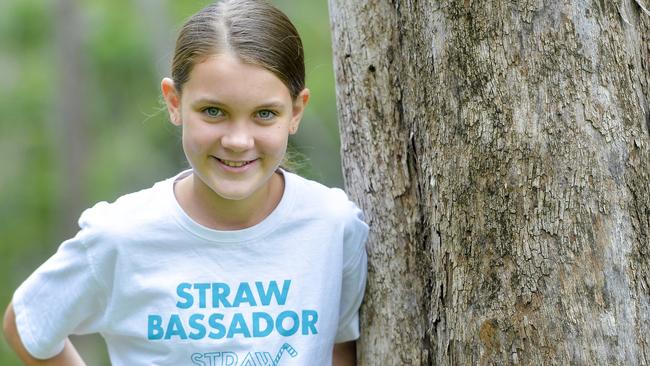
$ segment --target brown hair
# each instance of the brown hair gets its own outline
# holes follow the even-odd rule
[[[226,52],[236,55],[244,62],[260,66],[275,74],[288,88],[293,100],[305,88],[305,78],[304,57],[302,43],[297,31],[285,14],[264,0],[224,0],[209,5],[191,17],[183,26],[178,37],[172,65],[172,76],[177,92],[182,93],[183,86],[188,80],[193,67],[210,56]]]

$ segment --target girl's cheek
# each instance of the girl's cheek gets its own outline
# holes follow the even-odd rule
[[[200,129],[189,127],[184,126],[183,135],[183,144],[185,149],[193,151],[199,151],[207,145],[211,145],[215,143],[215,138],[212,133],[208,130],[204,129]]]
[[[267,129],[259,131],[258,136],[262,139],[268,141],[272,143],[278,143],[283,141],[287,141],[289,136],[288,130],[282,126],[275,127],[275,126],[271,129]]]
[[[202,121],[198,121],[198,123],[192,124],[188,124],[187,131],[190,137],[198,142],[213,139],[217,136],[219,132],[219,128],[215,125],[208,124]]]

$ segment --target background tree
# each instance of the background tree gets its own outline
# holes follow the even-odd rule
[[[330,1],[344,174],[348,192],[362,206],[371,225],[369,280],[362,316],[363,332],[359,350],[362,365],[643,364],[650,362],[650,87],[650,15],[641,0],[605,1],[457,1]]]
[[[85,159],[88,155],[88,143],[86,107],[88,104],[85,87],[88,85],[87,76],[86,54],[82,52],[81,37],[88,32],[81,20],[76,0],[58,0],[55,6],[55,47],[57,76],[53,78],[55,92],[53,121],[48,121],[51,133],[49,135],[53,140],[57,171],[61,171],[58,178],[65,181],[58,184],[59,190],[56,194],[58,201],[55,205],[60,208],[54,227],[53,236],[60,236],[68,231],[70,227],[74,227],[76,219],[83,208],[82,202],[85,189],[83,181],[85,165]]]

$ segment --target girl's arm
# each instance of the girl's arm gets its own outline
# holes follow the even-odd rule
[[[4,334],[7,341],[26,366],[45,366],[49,365],[53,366],[60,365],[81,366],[85,366],[85,364],[71,342],[67,338],[63,351],[55,357],[44,360],[36,359],[29,354],[25,348],[19,336],[16,325],[13,305],[10,303],[5,313],[3,327]]]
[[[352,342],[339,343],[334,345],[333,354],[333,366],[356,366],[356,341],[350,341]]]

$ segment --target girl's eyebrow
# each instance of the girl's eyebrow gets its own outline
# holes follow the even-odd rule
[[[215,99],[206,98],[202,98],[193,102],[192,105],[196,106],[197,105],[204,105],[208,104],[213,105],[223,105],[225,104]]]
[[[276,101],[271,101],[266,103],[265,103],[256,107],[256,109],[282,109],[284,106],[284,104],[280,102]]]
[[[193,106],[204,105],[214,105],[224,106],[228,105],[216,99],[206,98],[202,98],[197,100],[192,103]],[[254,109],[281,109],[285,106],[282,102],[278,101],[271,100],[271,101],[266,102],[255,107]]]

